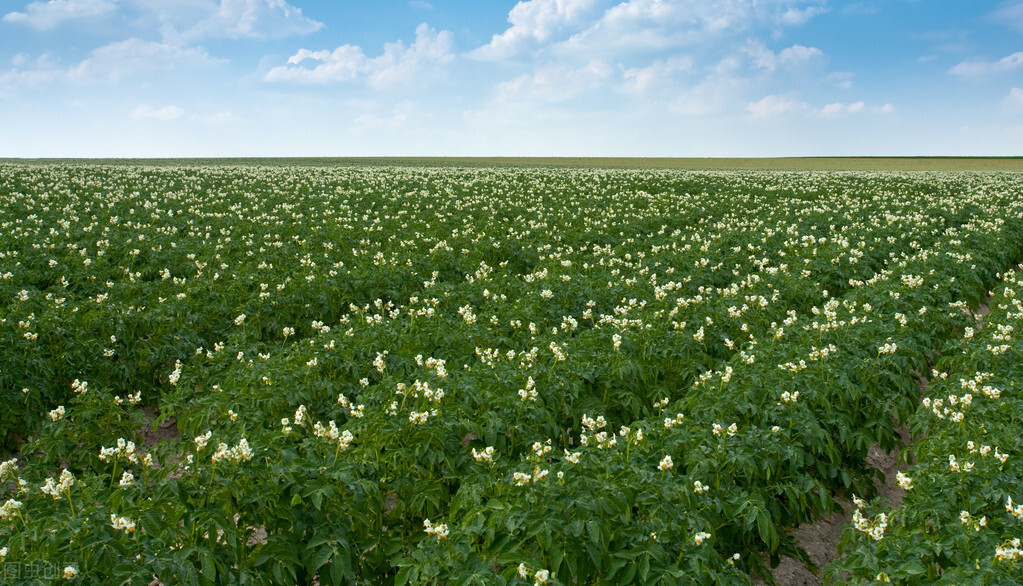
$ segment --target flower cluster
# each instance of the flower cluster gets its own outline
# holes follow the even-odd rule
[[[524,563],[520,563],[517,569],[519,577],[525,579],[529,579],[531,576],[534,580],[534,586],[541,586],[548,583],[551,577],[549,570],[541,569],[534,572]]]
[[[434,535],[438,540],[443,539],[448,537],[449,533],[447,524],[441,524],[433,525],[429,519],[425,519],[423,523],[425,528],[424,530],[427,534]]]
[[[0,520],[4,520],[8,519],[18,512],[22,506],[22,502],[12,499],[8,499],[0,508]]]
[[[472,450],[472,454],[474,458],[477,462],[485,461],[486,462],[492,462],[494,457],[495,451],[492,446],[488,446],[481,451],[477,451],[474,447]]]
[[[230,447],[224,443],[220,443],[216,451],[211,457],[211,462],[216,463],[221,461],[238,462],[247,461],[251,459],[253,454],[246,439],[242,438],[236,446]]]
[[[673,463],[672,459],[670,455],[666,455],[660,462],[658,465],[658,470],[668,470],[673,468]]]
[[[135,522],[125,517],[111,513],[110,517],[111,525],[115,530],[122,531],[126,533],[131,533],[135,531],[136,526]]]
[[[71,488],[75,483],[75,477],[68,469],[63,469],[59,478],[59,481],[55,482],[53,478],[47,478],[44,484],[41,488],[42,492],[50,496],[55,500],[60,500],[62,496],[68,494]]]
[[[119,438],[115,446],[109,447],[101,447],[99,457],[100,461],[115,460],[122,457],[132,463],[139,463],[139,457],[136,451],[136,446],[134,442]]]
[[[876,541],[882,540],[888,525],[888,515],[885,513],[880,513],[873,518],[863,517],[862,510],[866,503],[854,496],[854,501],[857,507],[852,518],[852,522],[855,529],[866,534],[872,539]]]
[[[313,427],[313,432],[315,436],[325,439],[331,442],[336,443],[341,450],[347,450],[354,440],[354,435],[348,430],[339,431],[334,420],[329,420],[327,427],[323,426],[320,422],[316,422]]]

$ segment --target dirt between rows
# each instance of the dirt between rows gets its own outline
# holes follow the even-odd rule
[[[842,536],[844,524],[851,522],[853,507],[852,502],[844,501],[840,504],[844,510],[810,524],[801,525],[790,533],[821,572],[821,576],[815,576],[799,561],[789,557],[782,558],[778,566],[771,571],[773,576],[782,586],[823,586],[823,568],[838,558],[838,544]],[[893,508],[901,505],[905,492],[896,483],[896,473],[906,471],[911,464],[899,461],[899,449],[889,453],[884,452],[875,444],[868,449],[867,463],[884,474],[884,482],[874,481],[879,495],[888,500]],[[983,326],[983,321],[989,312],[990,295],[970,315],[975,321],[978,332]],[[898,429],[903,447],[908,446],[912,438],[906,425]],[[928,377],[919,375],[918,384],[922,397],[928,392]],[[763,586],[766,582],[754,578],[754,586]],[[1023,271],[1023,264],[1013,268],[1017,272]]]
[[[815,576],[799,561],[789,557],[782,558],[778,566],[772,570],[772,574],[779,584],[786,586],[819,586],[823,584],[823,568],[838,557],[838,543],[842,536],[844,525],[850,522],[854,507],[850,501],[840,501],[843,510],[810,524],[801,525],[790,533],[820,571],[821,576]],[[899,462],[899,449],[886,453],[876,445],[869,447],[867,463],[882,473],[885,481],[874,480],[879,496],[885,498],[894,507],[901,505],[905,491],[896,484],[896,473],[907,469],[910,465]],[[908,427],[904,426],[898,430],[904,446],[910,438]],[[765,582],[758,579],[753,579],[754,586],[764,586]]]
[[[799,526],[790,533],[820,571],[821,576],[816,576],[799,561],[788,557],[781,558],[778,566],[771,571],[773,576],[782,586],[823,586],[823,568],[838,558],[838,545],[843,533],[844,525],[850,522],[854,505],[848,501],[840,501],[842,510],[812,523]],[[882,473],[884,481],[874,480],[879,496],[887,500],[892,507],[899,507],[906,492],[896,484],[896,474],[909,469],[910,463],[899,461],[899,449],[886,453],[875,444],[868,449],[867,463]],[[144,437],[146,447],[151,447],[157,443],[179,437],[175,420],[171,419],[158,426],[144,426],[140,431]],[[977,329],[981,330],[984,317],[989,313],[988,297],[972,315],[977,324]],[[897,429],[903,447],[908,446],[911,439],[907,425]],[[265,530],[260,527],[249,544],[265,543],[266,535]],[[917,381],[922,395],[926,394],[928,381],[926,377],[920,376]],[[158,412],[155,407],[143,408],[151,422],[157,418]],[[763,580],[753,579],[754,586],[767,586]]]

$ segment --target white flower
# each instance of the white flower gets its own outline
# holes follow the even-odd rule
[[[135,531],[135,522],[125,517],[119,517],[115,514],[112,513],[110,517],[111,521],[111,526],[116,530],[122,530],[126,533],[130,533]]]
[[[13,499],[10,499],[1,506],[0,507],[0,520],[8,519],[21,508],[22,504],[21,502]]]
[[[206,433],[195,437],[194,440],[197,450],[201,450],[205,448],[208,442],[212,435],[212,431],[207,431]]]
[[[128,471],[125,471],[122,476],[119,482],[119,487],[126,487],[130,486],[134,483],[135,479],[132,473]]]
[[[53,478],[47,478],[44,485],[41,488],[41,492],[49,495],[55,500],[60,500],[63,494],[68,492],[71,486],[75,483],[75,479],[72,473],[66,469],[63,469],[58,482],[55,482]]]
[[[168,381],[172,386],[176,385],[181,375],[181,370],[182,366],[180,360],[176,360],[175,367],[170,375],[168,375]]]
[[[478,452],[474,447],[472,451],[473,456],[476,461],[485,461],[489,462],[493,461],[493,457],[495,452],[493,446],[488,446],[483,450]]]
[[[658,466],[658,470],[662,470],[661,471],[673,468],[673,463],[672,459],[670,455],[666,455],[660,462]]]
[[[425,532],[436,536],[438,540],[449,537],[448,526],[445,524],[433,525],[429,519],[425,519],[424,522]]]
[[[913,489],[912,481],[914,480],[901,472],[897,472],[897,482],[899,486],[903,489],[908,491]]]

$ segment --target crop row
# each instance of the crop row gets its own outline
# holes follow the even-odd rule
[[[857,520],[848,530],[845,538],[850,550],[833,570],[836,577],[857,581],[877,579],[899,583],[994,584],[1019,583],[1023,578],[1019,563],[1023,555],[1023,511],[1019,489],[1023,478],[1023,439],[1020,435],[1021,399],[1020,388],[1019,343],[1013,333],[1023,319],[1023,283],[1015,271],[1004,273],[989,302],[990,312],[975,325],[971,323],[945,347],[930,376],[929,385],[913,419],[913,433],[920,438],[910,451],[917,463],[898,478],[906,493],[901,506],[893,509],[882,501],[859,502]]]
[[[895,426],[913,413],[918,396],[914,373],[928,371],[936,348],[965,329],[972,309],[1023,248],[1023,229],[1012,175],[726,174],[395,169],[131,168],[7,167],[3,180],[0,300],[5,304],[0,394],[20,411],[6,411],[7,444],[21,449],[0,475],[10,493],[0,528],[1,563],[59,562],[89,581],[233,582],[413,583],[735,583],[769,572],[760,554],[804,556],[786,531],[836,508],[835,498],[871,495],[874,472],[864,463],[868,446],[895,447]],[[139,428],[174,422],[184,439],[147,444]]]

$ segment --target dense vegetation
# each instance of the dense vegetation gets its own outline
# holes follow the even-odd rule
[[[993,584],[1020,577],[1014,555],[999,554],[1018,534],[1021,513],[1004,505],[1019,477],[1018,367],[1011,335],[1016,282],[1006,274],[1023,253],[1022,178],[1014,174],[623,171],[456,168],[13,165],[0,166],[0,454],[0,566],[18,579],[41,564],[72,580],[99,583],[401,583],[746,583],[785,554],[809,561],[787,532],[838,508],[840,500],[873,496],[876,472],[865,462],[868,448],[896,449],[898,424],[912,420],[922,434],[905,508],[880,518],[880,502],[864,502],[834,578],[916,580],[967,575]],[[971,313],[999,281],[999,353],[984,348],[995,330],[977,332]],[[968,409],[957,407],[959,381],[978,374],[999,393],[973,391]],[[173,424],[181,437],[152,442],[152,429]],[[1009,457],[967,454],[966,438]],[[950,475],[948,453],[977,466]],[[923,405],[917,379],[934,371]],[[959,521],[960,507],[983,526]],[[966,413],[954,424],[944,406]]]

